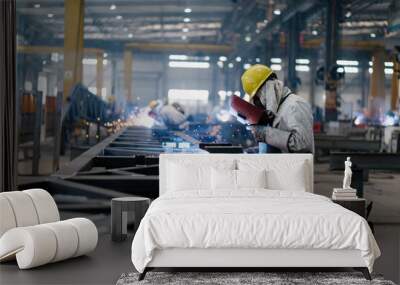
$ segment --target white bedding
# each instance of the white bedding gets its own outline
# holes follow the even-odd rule
[[[207,196],[199,196],[196,191],[185,191],[186,194],[166,193],[154,201],[141,222],[132,244],[132,261],[136,269],[141,273],[152,258],[155,249],[175,248],[270,248],[279,249],[283,248],[294,249],[359,249],[367,267],[372,271],[374,260],[380,256],[380,251],[365,219],[354,213],[332,202],[328,198],[310,193],[295,191],[273,191],[249,189],[245,191],[236,191],[219,197]]]

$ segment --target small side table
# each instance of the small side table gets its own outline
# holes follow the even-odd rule
[[[358,214],[364,218],[366,218],[366,200],[363,198],[356,198],[354,199],[342,199],[344,200],[336,199],[332,199],[333,202],[338,204],[345,208]]]
[[[125,240],[127,236],[127,232],[128,212],[134,212],[134,232],[136,232],[141,220],[144,216],[150,204],[150,199],[143,197],[122,197],[120,198],[113,198],[111,202],[111,235],[113,241],[121,241]]]

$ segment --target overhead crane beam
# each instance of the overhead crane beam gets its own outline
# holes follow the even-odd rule
[[[198,52],[211,53],[224,54],[228,54],[233,51],[232,47],[228,45],[199,44],[187,44],[165,43],[129,43],[125,45],[125,49],[134,49],[138,50],[151,52],[158,51],[171,51],[178,52],[176,51],[185,52]]]
[[[48,54],[55,53],[64,54],[64,47],[54,46],[32,46],[18,45],[17,48],[17,52],[19,53],[32,54]],[[83,51],[84,54],[96,55],[99,53],[104,53],[104,49],[94,48],[84,48]]]
[[[83,66],[82,65],[84,40],[84,0],[68,0],[70,1],[65,1],[64,6],[65,11],[64,16],[64,85],[63,92],[64,102],[66,101],[73,87],[78,83],[82,81]]]
[[[382,48],[384,47],[384,43],[380,41],[373,41],[375,42],[369,41],[341,40],[338,43],[338,47],[341,49],[367,50],[372,51],[377,49],[378,48]],[[320,38],[318,39],[305,40],[302,44],[301,47],[307,49],[313,49],[320,48],[324,41],[324,39]]]

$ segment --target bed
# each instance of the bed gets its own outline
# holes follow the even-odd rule
[[[212,267],[235,268],[244,272],[246,268],[295,267],[351,267],[362,271],[366,278],[370,280],[374,261],[380,254],[379,248],[365,219],[322,196],[313,194],[313,156],[309,154],[166,154],[160,154],[160,197],[154,200],[136,232],[132,245],[132,261],[136,269],[141,273],[138,279],[143,279],[147,271],[156,268]]]

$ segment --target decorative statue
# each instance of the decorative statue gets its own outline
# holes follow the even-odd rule
[[[351,168],[352,164],[351,160],[350,162],[350,157],[347,157],[346,161],[344,162],[345,166],[344,174],[343,185],[343,189],[352,189],[350,185],[351,184],[352,172]]]

